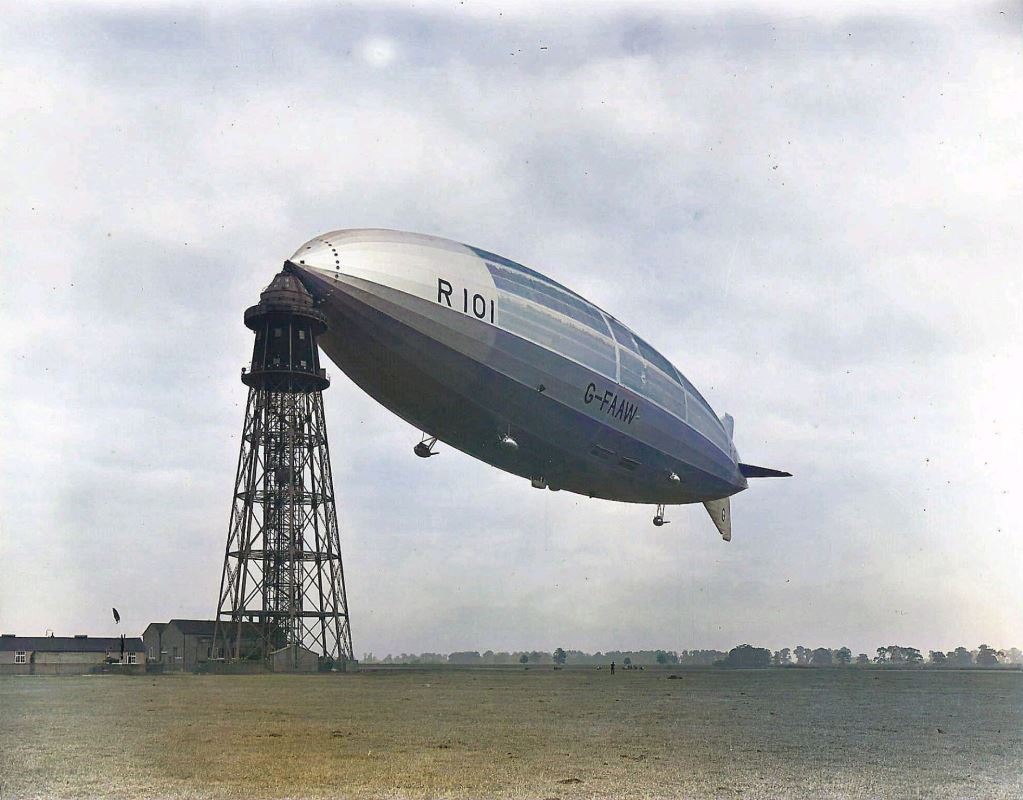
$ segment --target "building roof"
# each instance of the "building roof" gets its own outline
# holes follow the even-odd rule
[[[173,619],[168,624],[176,627],[183,635],[205,635],[210,636],[214,635],[216,624],[215,620],[174,619]]]
[[[3,635],[0,639],[0,651],[70,652],[120,652],[121,642],[120,637],[57,637],[53,636],[35,637],[26,637]],[[124,641],[125,652],[144,652],[143,639],[136,637],[126,637]]]
[[[184,635],[213,636],[215,632],[216,620],[173,619],[166,625],[173,625]],[[247,636],[259,636],[261,630],[258,623],[248,622],[242,622],[243,630]],[[236,630],[237,622],[222,620],[219,626],[222,632]]]

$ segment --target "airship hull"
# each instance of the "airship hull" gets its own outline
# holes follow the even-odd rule
[[[610,365],[599,371],[502,327],[502,296],[470,260],[450,242],[390,232],[362,232],[346,251],[341,232],[314,239],[287,262],[317,299],[330,324],[320,342],[325,352],[355,383],[389,410],[429,435],[491,465],[549,487],[623,502],[681,504],[726,497],[746,488],[730,438],[716,442],[642,394],[608,376]],[[374,254],[373,234],[383,239],[401,236]]]

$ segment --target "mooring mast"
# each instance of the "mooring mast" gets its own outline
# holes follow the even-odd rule
[[[242,382],[249,387],[216,620],[215,648],[223,647],[223,657],[229,661],[256,658],[268,659],[272,653],[288,646],[296,668],[302,646],[342,666],[353,654],[322,397],[330,382],[320,365],[316,337],[327,329],[325,316],[314,307],[313,299],[297,277],[282,270],[262,293],[260,303],[245,310],[244,323],[256,333],[250,371],[242,370]]]

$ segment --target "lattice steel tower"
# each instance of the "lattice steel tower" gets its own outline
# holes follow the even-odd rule
[[[256,333],[250,371],[242,370],[242,380],[249,388],[218,606],[215,641],[228,661],[269,656],[288,646],[298,666],[299,644],[342,666],[353,654],[322,397],[330,382],[320,365],[316,337],[327,329],[324,315],[315,309],[311,295],[294,275],[282,270],[262,293],[260,303],[245,310],[244,323]]]

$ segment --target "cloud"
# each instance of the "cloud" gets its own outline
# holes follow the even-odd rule
[[[111,604],[139,631],[151,620],[211,614],[215,600],[245,397],[237,375],[252,345],[240,315],[300,242],[336,227],[380,226],[434,233],[484,247],[536,267],[594,300],[664,351],[736,425],[737,445],[748,460],[793,469],[794,480],[758,483],[734,500],[735,541],[722,546],[701,507],[671,509],[672,526],[654,530],[650,510],[542,492],[452,451],[424,463],[409,454],[418,436],[333,371],[327,406],[356,648],[377,653],[486,647],[723,647],[744,639],[773,646],[826,643],[866,650],[890,641],[946,648],[985,640],[1018,646],[1023,628],[1009,613],[1018,595],[1020,506],[1011,479],[1020,445],[1020,186],[1019,34],[996,9],[902,12],[753,5],[609,8],[584,16],[430,5],[425,8],[59,7],[9,14],[0,41],[0,136],[4,149],[3,241],[0,556],[10,568],[0,586],[0,628],[103,632]]]

